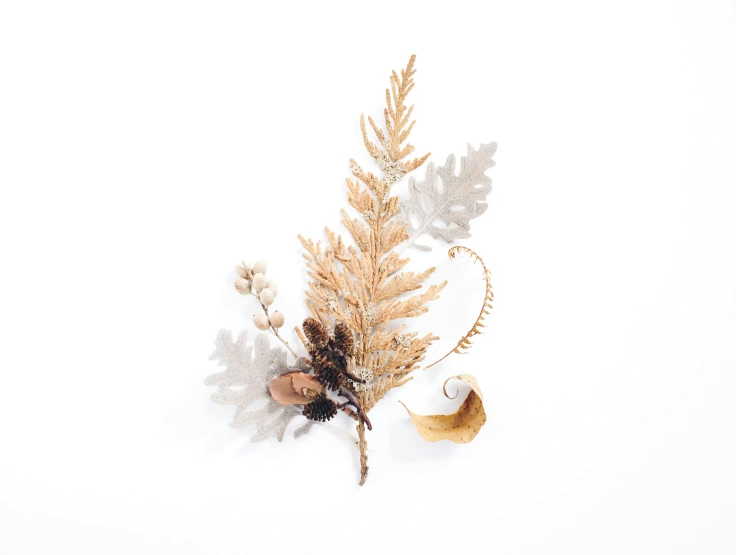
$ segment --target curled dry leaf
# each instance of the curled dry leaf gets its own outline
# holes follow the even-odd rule
[[[427,441],[434,442],[445,439],[458,443],[468,443],[474,439],[486,421],[486,416],[483,405],[481,392],[475,377],[468,374],[462,374],[448,378],[443,385],[443,392],[447,398],[455,399],[447,394],[446,388],[447,382],[453,379],[458,379],[471,387],[469,394],[455,413],[448,415],[433,415],[425,416],[414,414],[403,402],[398,401],[404,406],[421,437]]]
[[[324,391],[323,387],[314,376],[298,371],[293,371],[273,378],[270,383],[270,393],[272,398],[278,403],[282,405],[307,404],[313,401],[321,395]]]

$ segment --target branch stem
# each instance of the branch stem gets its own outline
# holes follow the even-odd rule
[[[364,485],[368,475],[367,454],[367,442],[365,436],[365,426],[363,422],[360,422],[356,427],[359,439],[360,462],[361,466],[361,477],[359,485]]]
[[[277,329],[271,324],[269,318],[269,331],[275,335],[285,346],[293,356],[296,361],[299,357],[289,344],[279,333]],[[260,302],[258,295],[251,291],[251,295],[257,298],[267,318],[268,318],[269,314],[268,309],[264,304]]]

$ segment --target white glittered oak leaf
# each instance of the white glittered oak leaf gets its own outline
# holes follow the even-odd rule
[[[409,225],[409,239],[408,244],[420,250],[428,251],[432,248],[415,242],[422,234],[427,234],[436,239],[451,243],[456,240],[470,238],[470,220],[479,216],[485,212],[488,206],[485,201],[491,189],[491,178],[484,173],[496,164],[492,158],[498,146],[495,142],[483,144],[475,151],[469,143],[467,155],[461,158],[459,174],[455,173],[455,156],[450,154],[444,166],[436,167],[432,162],[427,165],[424,182],[410,178],[408,183],[410,198],[402,200],[400,218]]]
[[[286,351],[279,347],[271,347],[268,338],[263,334],[257,335],[253,345],[247,345],[247,331],[242,331],[234,342],[229,330],[220,330],[215,341],[216,348],[209,360],[218,360],[218,364],[226,367],[224,371],[215,373],[206,378],[205,385],[219,388],[210,397],[215,403],[235,405],[236,410],[230,426],[236,428],[244,428],[255,424],[257,431],[250,439],[253,443],[275,436],[280,443],[283,439],[286,429],[291,420],[302,415],[301,406],[284,406],[274,401],[269,392],[270,381],[275,377],[290,371],[286,364]],[[297,438],[309,431],[315,421],[308,421],[296,430],[293,437]],[[255,403],[259,404],[258,408],[247,410]]]

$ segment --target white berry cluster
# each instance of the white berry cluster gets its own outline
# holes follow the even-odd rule
[[[264,313],[255,314],[253,318],[254,325],[261,330],[267,330],[271,327],[278,329],[284,325],[284,317],[281,312],[275,311],[269,314],[268,307],[272,305],[278,293],[278,287],[275,281],[266,279],[267,263],[262,260],[251,264],[242,263],[235,267],[237,277],[234,284],[237,291],[244,295],[253,295],[258,298],[264,309]]]

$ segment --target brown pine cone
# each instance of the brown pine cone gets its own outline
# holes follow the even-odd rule
[[[337,412],[337,406],[335,402],[330,399],[323,393],[310,403],[304,406],[303,415],[310,420],[325,422],[333,418]]]
[[[344,384],[345,378],[344,373],[332,365],[328,365],[315,372],[315,376],[320,383],[329,390],[336,391]]]
[[[327,353],[318,350],[314,350],[310,362],[316,373],[318,373],[326,368],[332,364],[332,360]]]
[[[354,337],[352,331],[343,323],[339,323],[335,325],[334,334],[334,344],[338,349],[342,350],[345,355],[349,355],[352,351],[354,342]]]
[[[329,337],[325,328],[319,321],[313,318],[307,318],[303,323],[303,331],[307,338],[316,348],[321,349],[325,347],[329,341]]]

